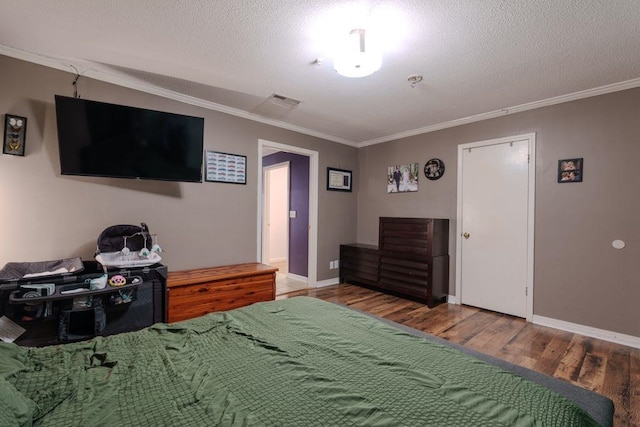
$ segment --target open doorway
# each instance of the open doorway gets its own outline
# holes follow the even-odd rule
[[[286,276],[288,272],[289,210],[290,190],[289,161],[263,166],[263,186],[264,190],[263,207],[263,263],[278,267],[278,274]]]
[[[265,264],[276,265],[279,269],[276,284],[276,295],[303,288],[315,286],[317,274],[317,196],[318,152],[259,139],[258,207],[258,260]],[[289,203],[285,211],[286,226],[277,223],[282,217],[283,206]],[[283,188],[282,175],[286,167],[287,173],[287,188]],[[286,243],[286,254],[282,256],[282,249]],[[289,235],[283,235],[281,230],[285,230]]]

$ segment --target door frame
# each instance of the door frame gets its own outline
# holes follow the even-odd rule
[[[457,199],[456,244],[456,303],[461,305],[462,297],[462,280],[461,276],[462,264],[462,213],[462,179],[463,175],[462,164],[462,154],[465,149],[475,148],[512,142],[526,140],[528,144],[529,163],[528,172],[528,198],[527,221],[527,264],[525,296],[526,300],[526,321],[532,321],[533,315],[534,270],[535,192],[535,182],[536,168],[535,153],[536,133],[518,135],[462,144],[458,144],[457,175]]]
[[[310,287],[317,287],[317,276],[318,208],[318,175],[319,153],[315,151],[271,141],[260,139],[258,141],[258,175],[257,198],[258,202],[257,217],[257,260],[262,260],[262,250],[263,232],[262,228],[263,206],[263,178],[262,163],[263,149],[266,147],[286,152],[302,155],[309,157],[309,198],[308,251],[308,270],[307,285]]]
[[[264,191],[263,204],[262,208],[264,213],[262,223],[263,236],[262,243],[262,255],[261,262],[264,263],[271,258],[269,247],[271,236],[270,232],[265,233],[264,230],[271,230],[267,225],[271,222],[270,213],[271,194],[270,179],[270,172],[277,169],[286,168],[287,172],[287,195],[287,213],[290,209],[289,203],[290,195],[290,161],[287,161],[263,167],[263,179]],[[289,243],[289,223],[288,219],[285,223],[285,232],[287,237],[286,242],[286,263],[287,269],[283,273],[287,274],[288,270],[289,255],[288,257]]]

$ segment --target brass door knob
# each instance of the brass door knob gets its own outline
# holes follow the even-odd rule
[[[467,239],[471,236],[470,235],[468,232],[465,232],[463,235],[464,238]]]

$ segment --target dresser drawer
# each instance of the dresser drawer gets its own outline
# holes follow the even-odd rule
[[[340,280],[343,282],[354,282],[374,285],[378,279],[378,274],[380,254],[377,249],[364,245],[341,245],[340,250]]]

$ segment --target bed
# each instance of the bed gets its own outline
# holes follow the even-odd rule
[[[157,324],[139,331],[51,347],[27,348],[5,343],[0,344],[0,425],[87,426],[99,425],[140,426],[465,426],[501,425],[508,426],[581,426],[612,425],[613,403],[600,395],[527,370],[501,362],[479,355],[465,353],[443,341],[414,330],[402,327],[338,305],[305,296],[262,303],[171,324]]]

